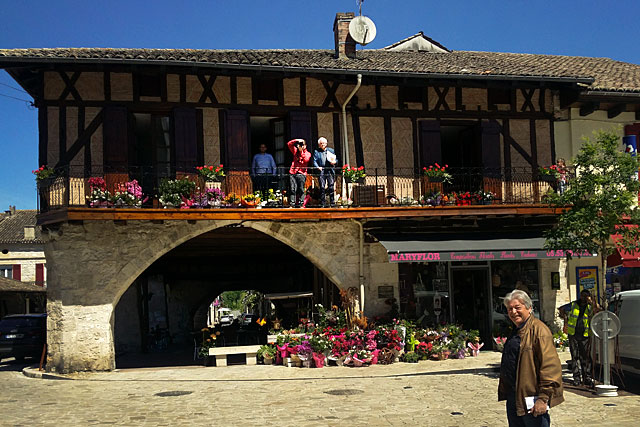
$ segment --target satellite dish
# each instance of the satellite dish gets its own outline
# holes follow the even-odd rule
[[[376,29],[375,25],[371,19],[365,16],[358,16],[353,18],[349,24],[349,33],[352,38],[358,43],[364,46],[374,40],[376,33]]]

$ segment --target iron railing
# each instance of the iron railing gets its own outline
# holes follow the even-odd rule
[[[240,207],[251,207],[252,203],[240,202],[248,194],[262,193],[261,207],[289,207],[290,179],[289,168],[278,168],[275,174],[252,176],[249,170],[224,169],[224,176],[217,182],[205,182],[195,168],[179,170],[170,168],[144,167],[111,168],[107,169],[92,167],[91,173],[85,173],[85,167],[71,167],[56,169],[54,177],[38,181],[39,210],[43,212],[57,208],[86,206],[159,208],[168,202],[161,191],[163,181],[176,180],[189,181],[190,190],[170,206],[175,208]],[[359,206],[429,206],[495,204],[535,204],[544,203],[544,196],[550,191],[559,191],[558,182],[539,175],[537,168],[518,167],[510,168],[451,168],[446,171],[451,175],[450,181],[438,182],[424,175],[423,171],[410,168],[367,168],[363,179],[354,183],[346,182],[342,170],[338,168],[332,171],[335,178],[335,195],[334,202],[336,207]],[[305,182],[305,193],[309,195],[306,207],[319,206],[319,182],[320,170],[309,168]],[[125,197],[114,198],[117,192],[127,192],[126,182],[136,181],[142,195],[136,203],[130,203],[133,199]],[[101,180],[103,193],[91,192]]]

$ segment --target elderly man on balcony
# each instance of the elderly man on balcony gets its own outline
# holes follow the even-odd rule
[[[329,202],[331,207],[335,207],[335,193],[334,189],[335,177],[335,172],[334,168],[337,162],[337,158],[333,149],[327,146],[328,142],[326,138],[322,137],[318,139],[318,148],[314,151],[313,160],[313,166],[320,170],[319,180],[321,207],[327,207],[326,196],[327,190],[329,194]]]

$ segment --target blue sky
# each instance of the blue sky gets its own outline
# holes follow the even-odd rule
[[[83,47],[252,49],[294,48],[333,49],[332,25],[336,12],[357,12],[357,0],[324,0],[176,1],[158,0],[150,1],[120,0],[100,1],[38,0],[22,1],[0,0],[0,48]],[[518,0],[450,0],[446,2],[421,0],[364,0],[362,14],[371,18],[377,26],[377,38],[366,48],[381,48],[420,31],[453,50],[493,51],[604,57],[640,64],[640,51],[636,42],[640,39],[640,0],[597,1],[593,0],[539,0],[534,2]],[[4,71],[0,71],[0,211],[14,204],[19,210],[36,208],[35,182],[31,170],[37,168],[37,112],[25,102],[11,98],[30,99]]]

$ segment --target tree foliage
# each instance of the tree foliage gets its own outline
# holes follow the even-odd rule
[[[592,139],[585,137],[579,153],[572,162],[575,168],[575,176],[570,177],[567,188],[563,193],[550,192],[547,197],[551,205],[569,208],[559,215],[557,225],[546,234],[545,248],[565,251],[569,257],[573,253],[586,251],[599,254],[604,271],[606,256],[613,252],[614,248],[610,243],[611,236],[618,233],[621,237],[617,245],[629,251],[638,250],[638,228],[622,226],[640,224],[640,213],[638,209],[638,191],[640,187],[638,180],[638,158],[624,152],[620,137],[609,131],[597,131]]]

